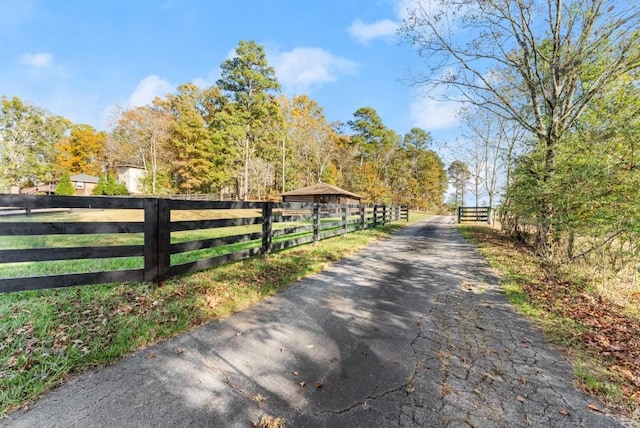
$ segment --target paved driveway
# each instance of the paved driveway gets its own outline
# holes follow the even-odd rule
[[[368,247],[356,255],[336,263],[321,273],[297,283],[286,291],[243,312],[138,352],[113,366],[87,374],[47,394],[26,413],[16,412],[0,422],[1,427],[250,427],[264,417],[282,418],[288,427],[611,427],[622,426],[612,418],[587,408],[595,399],[573,389],[570,365],[526,322],[516,314],[498,290],[498,281],[478,253],[458,235],[450,217],[437,217],[408,227]]]

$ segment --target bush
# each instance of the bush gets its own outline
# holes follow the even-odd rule
[[[75,195],[75,189],[72,183],[71,178],[69,172],[64,172],[62,176],[59,180],[55,188],[54,195],[69,196]]]
[[[109,174],[100,177],[97,185],[94,189],[92,193],[95,195],[128,195],[129,192],[124,184],[117,182],[113,174]]]

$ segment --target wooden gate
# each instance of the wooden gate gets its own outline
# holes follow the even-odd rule
[[[458,223],[467,222],[485,222],[490,223],[490,219],[491,207],[457,207],[457,219]]]

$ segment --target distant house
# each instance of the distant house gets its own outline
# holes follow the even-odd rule
[[[284,202],[322,203],[345,204],[355,205],[360,204],[362,197],[353,193],[335,186],[324,183],[319,183],[314,185],[305,187],[280,194]]]
[[[87,196],[92,195],[92,191],[97,185],[99,178],[97,177],[85,174],[78,174],[70,176],[73,187],[74,187],[76,196]],[[55,194],[55,189],[59,180],[53,180],[51,181],[43,182],[34,187],[24,188],[20,189],[20,194],[43,194],[50,195]]]
[[[127,165],[122,165],[117,168],[118,180],[125,185],[130,194],[143,194],[142,181],[144,177],[145,171],[143,168],[135,166]]]

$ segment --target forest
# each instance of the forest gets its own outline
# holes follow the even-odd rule
[[[447,178],[442,160],[431,147],[432,138],[426,130],[415,128],[403,136],[386,127],[374,108],[360,107],[347,122],[328,123],[321,106],[306,95],[287,97],[281,93],[275,70],[268,64],[263,47],[252,41],[241,41],[235,49],[236,56],[221,63],[221,78],[211,87],[202,88],[192,83],[181,84],[175,92],[155,99],[151,105],[117,108],[111,113],[110,130],[103,131],[86,124],[77,124],[15,97],[1,97],[0,119],[0,190],[8,191],[11,186],[25,187],[71,174],[86,174],[104,177],[105,183],[112,179],[115,169],[122,164],[144,168],[143,184],[144,194],[204,193],[242,200],[266,200],[275,198],[278,193],[321,182],[336,185],[363,196],[363,202],[408,205],[415,209],[434,210],[441,206],[447,186]]]

